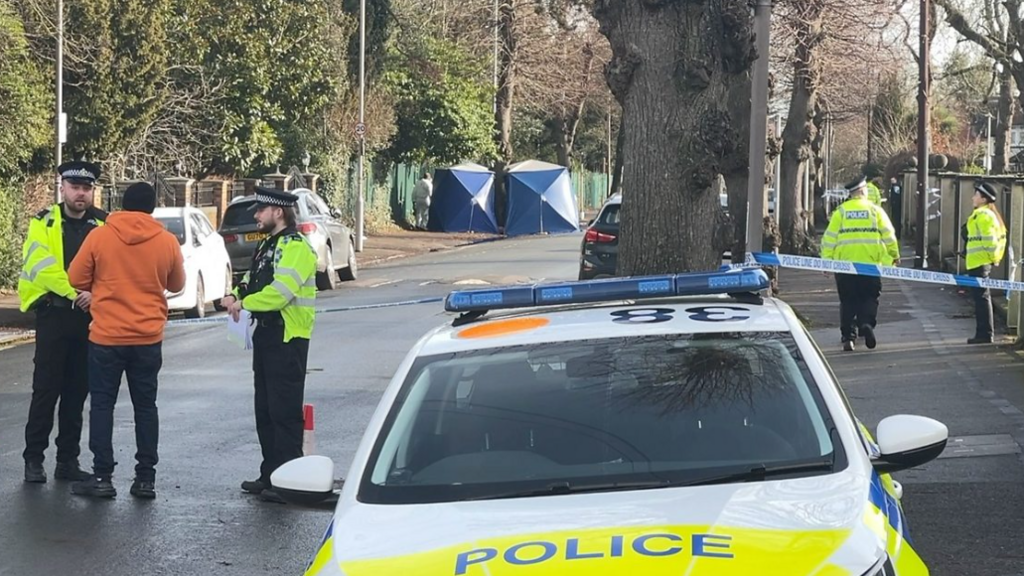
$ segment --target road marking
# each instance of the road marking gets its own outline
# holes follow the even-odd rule
[[[994,434],[992,435],[982,435],[951,437],[944,452],[938,457],[942,459],[987,456],[1008,455],[1019,454],[1021,450],[1019,445],[1015,442],[1011,434]]]
[[[420,283],[419,286],[421,287],[434,284],[436,284],[439,282],[431,280],[433,281],[428,281]]]
[[[368,286],[371,288],[375,288],[399,283],[402,280],[390,280],[388,281],[381,282]]]
[[[478,279],[465,279],[467,280],[462,280],[454,282],[453,285],[459,286],[472,285],[490,285],[490,283],[484,280]]]
[[[929,313],[922,310],[921,306],[906,282],[898,281],[897,284],[913,311],[911,316],[920,322],[925,332],[926,339],[935,353],[941,357],[946,365],[953,369],[966,387],[982,398],[986,399],[995,408],[1005,415],[1016,428],[1011,436],[1012,441],[1018,446],[1024,445],[1024,414],[1006,399],[1002,398],[995,392],[986,388],[965,363],[954,355],[948,353],[950,344],[946,342],[943,334],[931,319]],[[1015,453],[1020,454],[1019,459],[1024,463],[1024,452],[1018,449]],[[1004,410],[1011,407],[1012,411]]]

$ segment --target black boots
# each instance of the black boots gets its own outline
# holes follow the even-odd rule
[[[135,479],[130,489],[130,494],[134,497],[142,499],[156,499],[155,484],[153,481],[147,481]]]
[[[66,481],[83,481],[89,479],[91,475],[89,472],[82,470],[77,460],[73,460],[68,462],[58,463],[55,468],[54,475],[55,479]]]
[[[47,483],[47,476],[43,467],[42,463],[35,463],[25,462],[24,481],[27,483]]]
[[[111,482],[110,477],[96,477],[94,476],[84,481],[78,482],[72,485],[72,493],[80,496],[96,498],[114,498],[116,495],[116,491]]]
[[[866,346],[869,349],[875,349],[877,345],[877,341],[872,327],[869,325],[864,325],[859,328],[859,333],[864,337]]]
[[[269,483],[265,482],[262,480],[257,480],[253,481],[243,481],[240,488],[245,492],[252,495],[260,495],[262,492],[270,487]]]

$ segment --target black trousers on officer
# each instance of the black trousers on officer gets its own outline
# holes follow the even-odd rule
[[[858,327],[866,325],[875,328],[877,324],[877,314],[881,289],[881,279],[876,277],[862,276],[846,274],[836,274],[835,277],[840,300],[840,315],[842,338],[843,342],[856,340]]]
[[[304,424],[303,404],[309,340],[296,337],[286,344],[283,340],[284,325],[267,325],[259,323],[253,334],[253,363],[255,390],[255,414],[257,433],[261,445],[263,460],[261,467],[260,479],[268,484],[273,471],[286,462],[303,456],[302,447]]]
[[[59,431],[56,440],[57,462],[70,462],[79,458],[84,405],[89,389],[88,370],[89,324],[92,317],[78,309],[43,304],[36,312],[36,344],[34,360],[33,389],[28,420],[25,431],[26,447],[22,456],[27,463],[42,463],[53,427],[55,410],[58,414]]]
[[[975,338],[982,339],[989,339],[993,338],[994,332],[994,316],[990,290],[986,288],[971,288],[970,290],[975,305],[976,327]],[[980,267],[968,270],[968,275],[977,278],[989,278],[991,271],[992,265],[984,265]]]

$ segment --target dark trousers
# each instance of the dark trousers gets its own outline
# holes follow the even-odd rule
[[[868,325],[873,328],[877,326],[877,314],[881,289],[881,279],[876,277],[860,276],[844,274],[835,274],[840,301],[840,315],[842,338],[843,342],[856,340],[857,330],[860,326]]]
[[[986,288],[971,288],[971,294],[975,305],[976,327],[976,332],[975,337],[985,339],[992,338],[994,334],[994,316],[990,290]],[[989,278],[991,271],[991,265],[984,265],[980,267],[968,270],[968,275],[977,278]]]
[[[257,433],[261,447],[263,460],[260,469],[260,479],[268,483],[274,470],[288,461],[302,457],[304,388],[309,344],[309,340],[296,338],[287,343],[283,342],[283,326],[260,326],[255,329],[253,336],[253,364],[255,391],[255,416]]]
[[[155,467],[158,462],[159,423],[157,405],[158,374],[162,365],[162,343],[134,346],[107,346],[95,344],[90,344],[89,365],[89,378],[91,398],[90,429],[90,439],[89,446],[94,456],[94,475],[101,477],[111,477],[116,464],[112,444],[114,407],[117,401],[122,375],[126,376],[134,410],[137,453],[136,478],[143,481],[155,481]]]
[[[22,456],[26,462],[42,463],[53,427],[55,410],[58,414],[59,430],[56,442],[58,462],[70,462],[79,458],[84,404],[88,394],[88,335],[90,316],[78,309],[45,306],[37,310],[35,364],[32,387],[32,396],[25,433],[26,447]]]
[[[901,195],[894,195],[890,194],[890,199],[891,221],[894,226],[896,238],[899,240],[902,236],[902,202]]]

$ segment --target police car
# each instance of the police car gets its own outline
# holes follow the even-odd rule
[[[920,416],[896,415],[881,421],[873,437],[857,419],[820,351],[788,305],[760,294],[769,284],[763,270],[602,280],[457,292],[448,296],[445,308],[462,316],[423,337],[400,366],[369,425],[340,494],[335,514],[305,573],[309,576],[535,576],[540,575],[751,576],[919,576],[929,572],[913,548],[900,502],[902,490],[887,474],[929,462],[944,450],[949,432],[943,424]],[[312,456],[289,462],[274,473],[271,482],[289,501],[313,503],[332,494],[334,468],[329,458]]]

